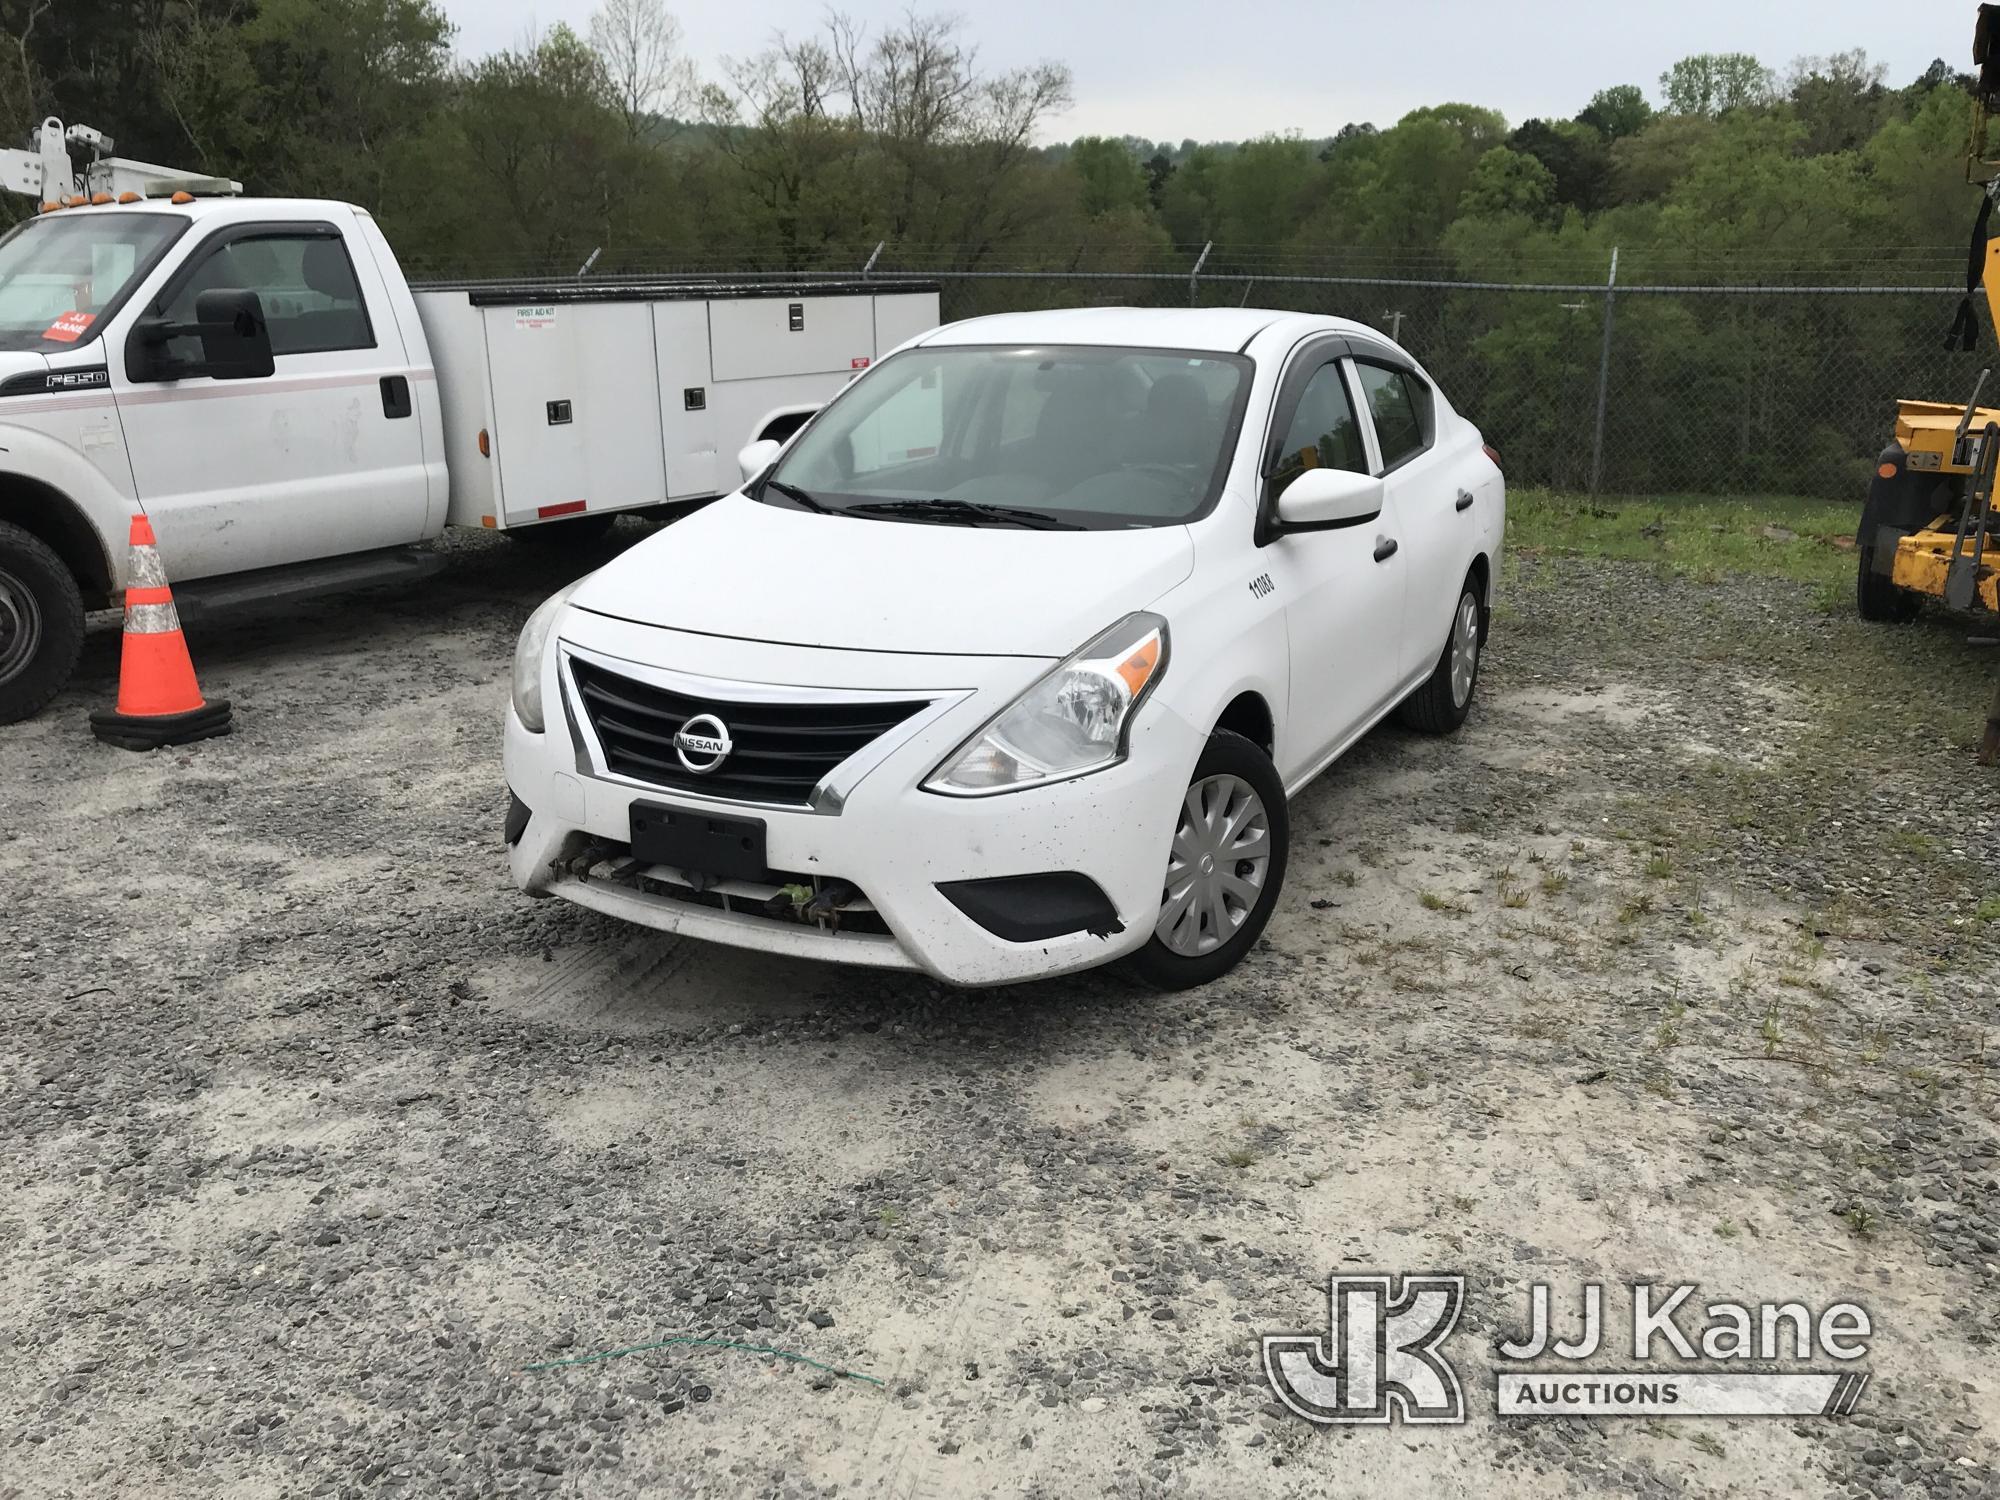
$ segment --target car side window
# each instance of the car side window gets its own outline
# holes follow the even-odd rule
[[[164,312],[169,321],[194,322],[199,293],[213,289],[250,290],[259,295],[275,356],[375,348],[376,340],[346,247],[334,236],[275,234],[233,240],[208,251]],[[198,338],[172,340],[168,354],[178,360],[197,363],[202,355]]]
[[[1404,371],[1366,363],[1357,363],[1356,369],[1372,415],[1385,471],[1423,451],[1429,444],[1432,425],[1432,392],[1422,380]]]
[[[1331,468],[1367,473],[1367,464],[1358,420],[1338,361],[1323,364],[1304,388],[1280,446],[1280,455],[1269,481],[1269,496],[1274,499],[1308,468]]]

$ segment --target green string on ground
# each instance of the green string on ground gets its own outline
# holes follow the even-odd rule
[[[730,1341],[689,1336],[677,1336],[655,1342],[565,1359],[540,1362],[521,1367],[520,1374],[605,1361],[679,1345],[710,1347],[769,1355],[815,1368],[838,1377],[882,1386],[886,1383],[879,1378],[829,1365],[797,1353],[765,1346],[754,1346]]]

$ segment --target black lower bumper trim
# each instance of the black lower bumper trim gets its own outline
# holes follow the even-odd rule
[[[1045,874],[939,883],[937,889],[966,916],[989,932],[1007,942],[1028,943],[1083,932],[1106,939],[1124,930],[1113,905],[1099,886],[1087,876],[1073,872],[1054,872]]]
[[[504,826],[505,842],[510,847],[518,844],[531,817],[531,810],[509,787],[509,805]]]

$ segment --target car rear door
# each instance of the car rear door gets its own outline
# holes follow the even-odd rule
[[[1471,491],[1461,486],[1451,455],[1439,445],[1437,401],[1421,374],[1387,355],[1361,354],[1354,361],[1355,382],[1371,425],[1389,506],[1396,515],[1408,582],[1396,652],[1402,680],[1409,681],[1432,668],[1444,648],[1462,580],[1470,564],[1475,530],[1469,511]]]
[[[199,339],[174,339],[167,347],[184,374],[158,379],[140,353],[136,335],[110,359],[112,382],[139,496],[152,519],[169,575],[176,580],[236,572],[414,542],[424,534],[429,481],[410,382],[423,377],[410,361],[374,257],[351,253],[342,227],[330,220],[226,223],[205,235],[144,309],[173,322],[193,322],[195,298],[205,289],[245,289],[258,294],[271,336],[275,370],[267,377],[219,380],[201,372]]]
[[[1357,526],[1276,534],[1261,550],[1268,578],[1286,612],[1290,657],[1289,709],[1279,769],[1289,782],[1323,764],[1385,709],[1397,688],[1405,570],[1393,505],[1386,505],[1381,517]],[[1373,465],[1344,360],[1345,342],[1337,341],[1300,351],[1283,379],[1267,445],[1263,505],[1267,518],[1286,486],[1311,467],[1334,467],[1369,473]]]

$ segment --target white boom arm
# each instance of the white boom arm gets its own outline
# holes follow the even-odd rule
[[[60,202],[65,196],[134,193],[144,196],[162,196],[181,190],[202,195],[240,194],[243,188],[238,182],[111,156],[112,142],[92,127],[78,126],[65,129],[60,120],[50,116],[35,134],[35,149],[0,149],[0,189],[32,198],[41,203]],[[82,146],[91,157],[80,179],[72,164],[70,145]]]

